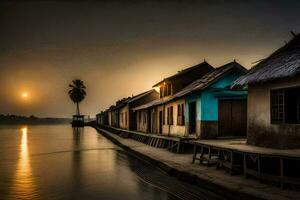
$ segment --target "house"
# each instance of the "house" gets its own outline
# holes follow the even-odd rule
[[[107,125],[105,126],[109,125],[109,110],[104,110],[106,111],[102,111],[96,115],[97,126],[98,125]]]
[[[160,98],[171,96],[179,91],[195,80],[200,79],[198,78],[215,69],[205,61],[199,64],[185,69],[180,71],[174,75],[164,79],[156,84],[152,87],[158,87],[160,92]]]
[[[173,108],[166,108],[164,103],[169,99],[175,94],[194,81],[198,79],[208,73],[215,69],[205,61],[199,64],[185,69],[180,71],[174,75],[166,78],[154,85],[153,87],[158,89],[159,91],[160,98],[143,105],[136,107],[139,109],[134,109],[137,114],[137,130],[143,132],[148,132],[161,134],[170,132],[168,124],[170,124],[173,120]],[[183,117],[182,118],[182,126],[184,126]],[[178,130],[178,132],[182,132],[182,130]]]
[[[112,117],[113,115],[115,119],[111,121],[115,121],[116,123],[114,127],[117,127],[122,129],[131,130],[137,130],[137,124],[136,120],[137,120],[136,114],[132,109],[140,105],[156,99],[160,97],[158,93],[154,88],[150,90],[132,97],[127,98],[123,99],[122,100],[117,102],[115,107],[111,109]]]
[[[115,106],[111,107],[110,110],[111,126],[117,128],[123,128],[125,123],[124,120],[123,116],[124,114],[123,108],[126,106],[126,101],[127,101],[132,97],[128,97],[117,101]],[[120,114],[121,108],[122,110],[122,115]]]
[[[300,148],[300,35],[298,34],[285,45],[277,50],[268,57],[255,66],[244,76],[243,76],[236,81],[233,88],[248,87],[248,114],[247,143],[251,145],[278,148]]]
[[[190,136],[204,139],[220,137],[237,136],[244,136],[246,133],[246,113],[247,107],[246,105],[247,91],[243,90],[233,90],[230,88],[232,83],[242,75],[248,71],[235,61],[218,68],[211,70],[174,94],[167,98],[163,98],[135,108],[137,112],[142,113],[149,112],[143,115],[146,119],[144,129],[139,131],[152,131],[150,132],[171,136],[178,136],[183,137]],[[153,117],[149,120],[152,115]]]
[[[230,87],[234,81],[247,72],[245,68],[235,61],[233,61],[218,68],[192,83],[173,97],[176,98],[185,97],[186,134],[187,135],[191,135],[195,134],[197,138],[208,139],[220,137],[245,136],[246,135],[247,109],[247,90],[232,90]]]

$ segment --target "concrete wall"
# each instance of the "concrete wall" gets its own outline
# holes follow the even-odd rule
[[[129,130],[129,106],[127,106],[129,105],[125,106],[119,109],[119,124],[120,128],[124,129]]]
[[[296,148],[300,147],[300,125],[286,124],[271,124],[270,103],[270,90],[273,89],[285,88],[289,87],[300,86],[300,76],[288,80],[274,81],[269,83],[249,85],[248,88],[248,105],[247,122],[248,124],[247,129],[248,133],[247,143],[252,145],[268,147],[279,148]]]

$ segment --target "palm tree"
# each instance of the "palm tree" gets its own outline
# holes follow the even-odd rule
[[[71,99],[75,104],[76,102],[77,111],[77,115],[80,115],[79,104],[85,97],[86,95],[86,90],[85,92],[86,87],[84,85],[83,81],[78,79],[76,79],[71,82],[73,83],[69,85],[70,90],[69,88],[68,94]]]

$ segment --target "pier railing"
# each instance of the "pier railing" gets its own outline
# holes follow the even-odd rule
[[[216,166],[217,169],[223,168],[232,175],[243,174],[245,178],[254,178],[264,182],[280,186],[282,188],[300,189],[300,150],[282,150],[265,148],[246,145],[242,141],[240,145],[235,145],[235,140],[221,141],[216,140],[206,141],[199,140],[194,142],[194,152],[192,162],[195,163],[199,160],[199,164],[210,166]]]
[[[125,138],[129,138],[148,145],[153,147],[158,148],[166,149],[172,152],[179,153],[183,152],[186,144],[185,141],[189,140],[189,138],[177,137],[172,137],[154,134],[143,133],[139,132],[126,130],[107,126],[101,126],[101,128],[118,135],[121,137]]]

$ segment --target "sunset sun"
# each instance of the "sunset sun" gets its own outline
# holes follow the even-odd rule
[[[28,92],[24,92],[23,91],[22,96],[23,99],[27,99],[29,97]]]

